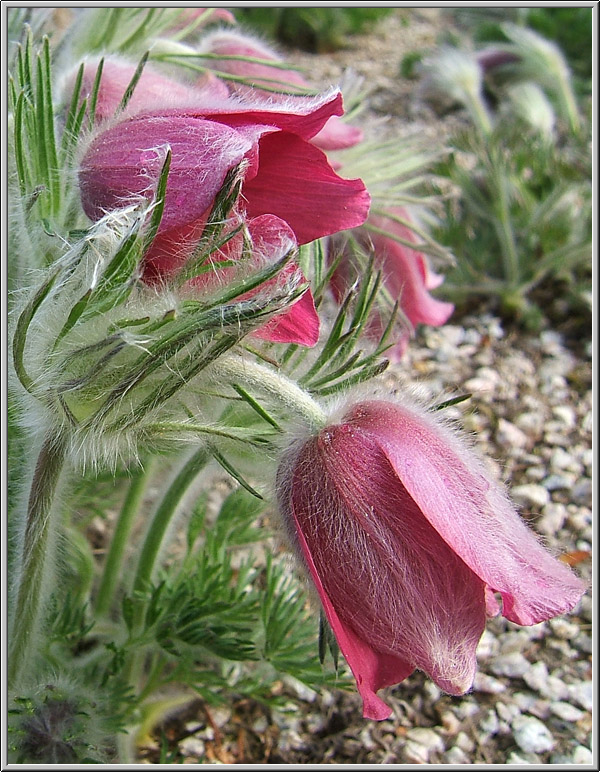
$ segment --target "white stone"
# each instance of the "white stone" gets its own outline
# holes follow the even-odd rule
[[[590,749],[582,745],[578,745],[574,750],[572,757],[572,764],[591,765],[594,763],[594,758],[592,753]]]
[[[472,762],[462,749],[456,746],[454,746],[442,756],[445,763],[455,765],[468,765]]]
[[[550,502],[550,493],[543,486],[531,483],[517,486],[511,489],[511,496],[517,504],[526,507],[534,507],[540,509]]]
[[[463,731],[458,733],[454,747],[459,747],[463,752],[469,753],[473,751],[475,747],[475,743],[471,737]]]
[[[536,717],[520,715],[515,717],[511,723],[511,727],[515,741],[521,750],[527,753],[538,753],[550,751],[555,747],[555,740],[548,728]]]
[[[495,675],[504,676],[511,678],[523,677],[531,667],[529,661],[520,653],[515,651],[508,654],[499,655],[490,662],[490,668]]]
[[[568,428],[573,428],[576,426],[577,418],[575,409],[568,405],[559,405],[552,408],[552,412],[555,417]]]
[[[570,701],[575,703],[585,710],[591,711],[593,707],[593,681],[585,681],[567,686]]]
[[[473,686],[473,690],[476,692],[491,694],[496,694],[504,692],[506,689],[506,685],[496,678],[487,674],[479,672],[475,676]]]
[[[541,533],[547,535],[552,535],[557,533],[563,526],[567,516],[567,512],[566,507],[561,503],[550,502],[542,508],[541,517],[535,523],[536,529]]]
[[[431,751],[436,751],[441,752],[445,750],[445,746],[443,740],[439,734],[432,729],[429,728],[417,727],[408,730],[406,734],[407,738],[426,747]]]
[[[566,619],[558,617],[548,621],[554,635],[559,638],[565,640],[574,640],[579,633],[579,627],[577,624],[570,622]]]
[[[550,461],[550,465],[553,470],[559,471],[568,470],[576,472],[581,472],[581,466],[578,461],[574,458],[572,454],[561,447],[557,447],[553,452]]]
[[[499,652],[499,644],[497,639],[489,629],[485,629],[483,634],[478,644],[476,653],[478,659],[487,659],[495,655]]]
[[[525,448],[529,443],[529,438],[523,431],[512,423],[502,418],[498,419],[498,426],[496,432],[496,441],[505,448]]]
[[[507,765],[536,765],[540,763],[539,757],[534,753],[527,753],[523,752],[519,754],[513,750],[509,755],[507,759]]]
[[[581,719],[586,713],[567,702],[557,701],[550,703],[550,711],[561,719],[567,722],[575,722]]]

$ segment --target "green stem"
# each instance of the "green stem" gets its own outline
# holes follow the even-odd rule
[[[286,410],[299,417],[308,424],[311,429],[325,427],[327,420],[327,415],[315,399],[295,382],[273,369],[237,355],[221,356],[213,365],[213,370],[219,377],[232,383],[240,383],[262,392],[275,401]]]
[[[134,521],[139,509],[149,479],[152,461],[148,461],[144,469],[137,470],[133,477],[125,500],[118,519],[104,567],[101,581],[96,598],[96,616],[102,616],[109,612],[117,583],[121,573],[121,567],[125,551]]]
[[[511,289],[518,289],[520,276],[518,253],[511,223],[507,191],[506,189],[507,181],[503,173],[497,167],[493,172],[496,185],[497,197],[497,213],[496,232],[501,245],[505,277]]]
[[[181,469],[171,484],[155,512],[142,547],[133,584],[133,616],[129,638],[134,641],[139,635],[142,629],[147,603],[143,596],[149,589],[156,561],[169,525],[182,498],[198,474],[211,458],[211,452],[204,446],[194,453]],[[135,690],[138,687],[146,651],[142,645],[132,650],[123,674]]]
[[[46,577],[48,568],[51,564],[55,548],[53,510],[53,503],[65,456],[65,448],[59,436],[48,435],[40,451],[34,472],[27,506],[20,572],[14,597],[13,626],[9,647],[8,662],[9,686],[15,686],[32,655],[32,642],[40,626],[48,594]]]
[[[145,539],[139,559],[132,591],[142,593],[148,590],[151,580],[156,560],[166,532],[178,505],[192,482],[211,457],[210,451],[203,446],[187,461],[170,486],[155,513]]]

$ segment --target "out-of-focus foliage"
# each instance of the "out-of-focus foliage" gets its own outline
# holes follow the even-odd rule
[[[329,7],[313,7],[309,8],[293,7],[274,7],[270,6],[261,8],[235,8],[237,20],[259,30],[286,45],[318,53],[323,53],[343,48],[347,43],[347,36],[364,31],[391,12],[393,8]]]

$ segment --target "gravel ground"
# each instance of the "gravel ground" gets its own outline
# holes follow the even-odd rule
[[[380,723],[361,719],[361,699],[354,692],[315,692],[288,682],[273,686],[292,698],[292,712],[276,713],[248,700],[208,713],[202,702],[195,703],[165,726],[167,737],[179,746],[184,763],[259,764],[592,764],[592,599],[589,591],[571,614],[524,629],[501,618],[491,620],[478,650],[479,670],[472,692],[459,698],[446,695],[418,672],[383,696],[393,709],[393,717]],[[472,398],[447,410],[474,436],[494,475],[508,483],[524,517],[550,548],[591,584],[592,514],[592,370],[590,322],[567,319],[535,337],[511,329],[483,308],[440,328],[423,328],[402,361],[386,375],[392,387],[410,380],[434,397],[447,393],[471,392]],[[363,77],[372,90],[365,119],[387,133],[417,130],[435,138],[448,129],[418,97],[414,83],[397,76],[404,53],[432,45],[445,20],[438,9],[401,9],[370,34],[354,38],[350,49],[320,57],[294,52],[289,59],[305,67],[313,83],[325,86],[338,82],[347,66]],[[147,749],[145,761],[156,762],[156,749]]]

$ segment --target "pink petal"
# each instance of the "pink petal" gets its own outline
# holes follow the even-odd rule
[[[221,88],[216,87],[217,79],[211,74],[194,88],[164,76],[146,64],[127,106],[127,114],[130,115],[145,110],[154,110],[184,104],[197,104],[206,93],[228,96],[227,88],[219,81]],[[114,116],[135,73],[137,65],[115,58],[105,58],[97,97],[95,117],[97,121],[104,121]],[[90,62],[85,65],[81,91],[81,99],[86,98],[90,100],[99,62]],[[72,91],[75,79],[75,72],[69,79],[68,92]]]
[[[420,323],[437,326],[444,324],[455,310],[453,304],[435,299],[427,291],[436,283],[438,276],[429,272],[425,256],[388,236],[373,231],[370,235],[375,253],[385,268],[385,282],[391,293],[399,297],[402,310],[414,326]],[[390,219],[381,217],[371,217],[370,222],[377,227],[381,228],[406,240],[415,241],[411,230]]]
[[[362,141],[364,134],[362,130],[343,121],[338,116],[332,116],[327,122],[321,131],[310,140],[318,147],[325,151],[330,151],[352,147]]]
[[[319,341],[320,319],[315,307],[312,293],[308,289],[287,311],[269,321],[253,334],[259,337],[274,342],[296,343],[305,346],[312,347]]]
[[[168,180],[164,212],[159,233],[197,221],[212,205],[228,171],[255,150],[259,135],[265,131],[265,127],[245,128],[243,132],[210,121],[174,115],[162,116],[150,116],[142,115],[119,123],[103,132],[92,142],[82,162],[79,174],[83,209],[92,220],[98,220],[105,212],[125,205],[138,195],[152,199],[168,147],[172,148],[172,158]]]
[[[253,216],[268,212],[275,214],[291,225],[299,244],[304,244],[326,235],[362,224],[367,216],[370,203],[370,197],[362,181],[341,179],[331,168],[324,153],[310,144],[287,132],[279,132],[262,138],[259,147],[259,167],[257,176],[245,184],[243,192],[247,200],[248,213]]]
[[[546,551],[520,518],[502,490],[487,474],[483,465],[468,447],[430,413],[394,403],[364,402],[345,418],[372,432],[408,492],[426,518],[452,549],[493,591],[501,593],[503,601],[503,616],[521,625],[535,624],[572,609],[584,592],[584,585],[570,570]]]
[[[223,101],[205,99],[195,106],[171,109],[170,114],[211,120],[236,128],[248,125],[258,125],[267,126],[295,134],[304,139],[309,139],[315,136],[332,116],[338,116],[343,114],[342,94],[338,91],[331,91],[319,96],[300,99],[294,98],[281,103],[271,100],[267,102],[263,97],[244,101],[231,98]],[[161,114],[166,115],[170,112],[161,110]]]
[[[460,560],[425,519],[396,476],[394,470],[371,435],[354,426],[343,424],[325,429],[284,461],[278,481],[279,504],[286,521],[298,540],[325,607],[335,634],[352,632],[351,644],[357,637],[371,653],[370,662],[378,662],[390,678],[406,676],[414,666],[426,671],[443,689],[453,694],[463,694],[472,684],[476,666],[476,647],[485,626],[484,583]],[[375,692],[382,685],[348,643],[341,647],[365,692]]]

